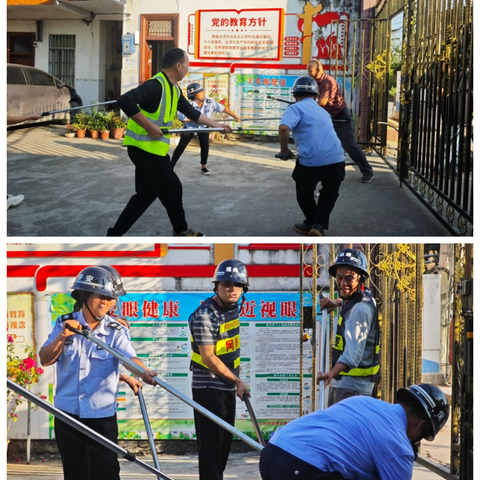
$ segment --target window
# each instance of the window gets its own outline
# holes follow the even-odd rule
[[[32,84],[36,86],[55,86],[55,80],[49,75],[41,71],[33,69],[29,69],[28,72],[32,80]]]
[[[74,87],[75,85],[75,43],[76,39],[75,35],[49,35],[49,73],[55,76],[67,85]]]
[[[25,77],[21,68],[20,67],[8,66],[7,69],[7,84],[10,85],[24,85],[26,84]]]

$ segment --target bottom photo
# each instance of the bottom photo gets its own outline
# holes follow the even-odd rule
[[[7,244],[7,478],[98,479],[143,478],[208,480],[371,479],[473,479],[473,244],[193,243],[64,243]]]

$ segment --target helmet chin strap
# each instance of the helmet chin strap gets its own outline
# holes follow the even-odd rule
[[[93,314],[88,304],[88,300],[84,302],[84,303],[89,312],[94,319],[99,322],[103,320],[105,316],[105,315],[101,317],[98,317]]]

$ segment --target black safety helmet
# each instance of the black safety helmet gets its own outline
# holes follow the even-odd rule
[[[411,399],[420,408],[425,412],[428,420],[422,431],[422,437],[431,442],[448,420],[450,408],[446,397],[440,388],[434,385],[425,384],[413,385],[406,388],[402,388],[397,391],[397,401],[410,404]]]
[[[190,84],[187,87],[187,98],[190,100],[194,100],[196,95],[197,94],[205,90],[200,83],[195,82]]]
[[[104,269],[108,271],[112,276],[113,277],[115,282],[114,284],[114,288],[116,292],[118,297],[125,295],[126,295],[126,291],[124,290],[121,276],[117,270],[113,267],[110,265],[99,265],[99,267]]]
[[[113,299],[119,296],[115,288],[115,280],[111,273],[103,268],[96,266],[91,266],[83,269],[78,275],[71,288],[75,291],[80,291],[99,294],[111,297]]]
[[[248,274],[246,267],[243,263],[237,260],[233,259],[229,259],[221,262],[217,265],[212,281],[215,285],[214,291],[216,291],[217,282],[222,281],[233,282],[238,283],[243,285],[243,290],[245,294],[248,290],[249,285]]]
[[[296,79],[293,86],[292,91],[292,95],[299,94],[305,94],[318,95],[318,86],[316,80],[308,76],[303,76]]]
[[[355,249],[348,248],[341,251],[336,258],[333,264],[329,268],[329,275],[335,277],[336,275],[336,271],[338,266],[349,266],[353,268],[358,273],[363,277],[362,281],[365,281],[369,276],[368,269],[367,260],[364,254],[360,251]]]

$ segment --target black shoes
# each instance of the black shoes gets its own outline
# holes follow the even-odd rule
[[[195,231],[189,228],[188,229],[180,233],[175,233],[177,232],[173,231],[173,236],[178,237],[191,237],[204,236],[204,234],[200,232]]]
[[[374,179],[374,175],[372,174],[363,174],[361,181],[363,183],[369,183]]]
[[[309,233],[312,227],[312,225],[310,225],[305,222],[301,223],[299,223],[294,225],[294,229],[297,233],[305,235],[309,235]]]
[[[310,236],[318,236],[322,237],[325,236],[324,230],[322,226],[318,224],[313,224],[312,228],[311,229],[308,234]]]

